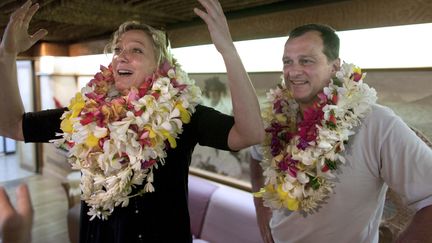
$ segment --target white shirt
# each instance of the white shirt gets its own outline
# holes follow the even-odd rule
[[[378,105],[374,105],[371,112],[363,121],[359,128],[355,130],[356,134],[351,137],[344,153],[346,164],[339,167],[340,172],[337,176],[339,181],[335,183],[334,191],[316,213],[305,216],[297,212],[291,212],[287,210],[274,210],[270,225],[275,242],[294,242],[298,243],[325,242],[349,243],[358,242],[378,242],[378,230],[384,206],[386,190],[389,186],[400,195],[411,209],[417,210],[432,204],[432,150],[397,116],[388,108]],[[261,160],[262,156],[256,148],[252,148],[251,155],[254,159]]]

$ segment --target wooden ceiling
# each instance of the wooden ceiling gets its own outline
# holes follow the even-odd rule
[[[193,11],[193,7],[200,7],[199,1],[194,0],[39,0],[40,8],[33,18],[30,27],[30,33],[40,28],[46,28],[50,33],[45,37],[44,41],[59,43],[75,43],[95,39],[105,39],[123,22],[129,20],[138,20],[159,28],[169,30],[197,24],[201,24],[201,20],[197,18]],[[342,0],[225,0],[220,0],[222,6],[229,19],[250,15],[264,13],[315,5]],[[2,32],[8,21],[9,16],[13,10],[17,8],[25,2],[21,0],[2,0],[0,3],[0,28]]]
[[[60,55],[67,55],[71,56],[100,53],[111,34],[123,22],[129,20],[137,20],[167,31],[173,47],[177,47],[211,43],[204,22],[194,14],[193,7],[200,7],[198,0],[33,0],[41,6],[30,24],[30,34],[41,28],[47,29],[50,33],[27,55],[34,56],[46,55],[47,49]],[[339,30],[355,29],[397,25],[432,22],[432,0],[274,0],[220,0],[228,20],[232,34],[234,40],[241,40],[280,36],[286,35],[294,27],[305,23],[316,22],[329,24]],[[25,2],[24,0],[0,0],[0,34],[2,34],[11,13]]]

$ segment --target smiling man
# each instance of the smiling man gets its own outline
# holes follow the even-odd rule
[[[263,238],[266,243],[273,242],[288,243],[329,242],[349,243],[354,242],[378,242],[379,226],[383,212],[386,192],[389,187],[403,197],[407,205],[417,212],[406,230],[400,236],[397,242],[432,242],[431,226],[432,218],[432,180],[430,176],[432,169],[432,150],[397,116],[389,108],[376,104],[376,91],[363,82],[365,76],[358,67],[348,64],[340,66],[339,51],[339,39],[334,30],[328,26],[317,24],[308,24],[295,29],[290,33],[284,49],[283,58],[283,74],[285,86],[271,91],[268,95],[271,106],[265,114],[267,138],[262,146],[254,146],[251,150],[251,178],[254,191],[259,191],[255,200],[258,221]]]

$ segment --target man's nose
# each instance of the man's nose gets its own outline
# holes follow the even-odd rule
[[[292,65],[288,68],[287,67],[286,73],[288,76],[292,78],[297,77],[303,74],[303,68],[299,65],[294,64]]]

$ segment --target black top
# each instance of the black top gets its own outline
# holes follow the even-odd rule
[[[179,137],[176,148],[168,150],[165,164],[154,171],[154,182],[155,192],[144,194],[143,196],[131,198],[128,207],[117,207],[107,220],[103,221],[97,218],[91,221],[87,214],[88,208],[84,201],[81,204],[80,242],[121,243],[143,242],[158,243],[175,243],[192,242],[189,214],[187,204],[188,186],[188,172],[191,159],[191,155],[196,144],[228,150],[227,140],[229,131],[234,123],[233,117],[225,115],[209,107],[198,105],[190,123],[184,125],[183,133]],[[55,133],[60,132],[60,117],[65,109],[59,109],[30,113],[26,113],[23,118],[23,131],[26,142],[46,142],[51,139],[55,138]]]

